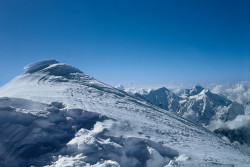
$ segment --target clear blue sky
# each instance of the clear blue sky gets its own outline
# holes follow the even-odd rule
[[[125,84],[131,82],[141,84],[172,82],[226,82],[246,80],[250,80],[250,0],[244,0],[170,0],[137,0],[72,0],[0,0],[0,85],[4,84],[17,75],[23,72],[23,66],[37,60],[48,59],[56,59],[62,62],[70,64],[106,83],[120,83]]]

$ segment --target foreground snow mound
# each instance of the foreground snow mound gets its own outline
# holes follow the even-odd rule
[[[118,122],[96,113],[84,111],[80,109],[69,109],[60,103],[54,102],[49,105],[43,104],[37,105],[37,102],[29,101],[30,104],[33,105],[33,109],[27,112],[27,109],[21,105],[11,105],[0,108],[0,145],[1,149],[0,156],[0,166],[43,166],[52,163],[52,166],[65,166],[69,165],[84,166],[98,165],[127,166],[129,163],[131,167],[138,166],[164,166],[179,156],[178,152],[160,144],[145,138],[122,136],[117,130],[126,129],[130,124],[127,122]],[[8,99],[10,101],[27,101],[23,99],[12,99],[6,98],[0,100],[1,101]],[[42,110],[41,106],[45,107]]]
[[[1,149],[0,154],[0,166],[32,166],[30,165],[41,166],[47,164],[48,160],[52,160],[52,154],[58,152],[67,142],[73,138],[76,131],[81,128],[89,129],[101,118],[99,114],[87,112],[80,109],[75,109],[57,108],[53,103],[49,105],[42,104],[36,105],[40,103],[29,101],[29,103],[32,107],[31,111],[21,105],[11,105],[8,107],[0,108],[0,145]],[[14,102],[19,101],[28,101],[21,99],[13,99]],[[44,105],[44,109],[40,107]]]
[[[160,144],[147,139],[140,138],[136,137],[128,137],[118,136],[114,137],[111,131],[115,130],[114,125],[123,128],[124,125],[122,125],[116,122],[109,121],[107,122],[97,122],[93,130],[80,129],[77,133],[75,137],[67,145],[67,154],[78,156],[81,155],[84,160],[87,164],[96,164],[101,163],[105,160],[111,160],[124,167],[129,166],[133,167],[138,166],[162,166],[167,165],[170,161],[179,156],[178,152]],[[61,159],[66,157],[64,156],[60,156],[57,161],[52,164],[55,165],[60,163]],[[105,126],[107,123],[111,125],[110,127]]]
[[[0,96],[3,97],[0,101],[0,166],[42,166],[46,165],[55,166],[134,166],[140,167],[153,166],[229,166],[248,166],[250,161],[250,157],[246,155],[205,129],[172,113],[157,107],[146,101],[100,82],[71,66],[56,62],[48,64],[44,67],[39,66],[45,62],[32,64],[33,72],[25,73],[17,77],[0,89]]]

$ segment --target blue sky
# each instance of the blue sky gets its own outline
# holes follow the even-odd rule
[[[23,66],[32,62],[45,59],[56,59],[62,62],[70,64],[104,82],[112,84],[126,84],[131,82],[137,84],[159,84],[171,82],[178,83],[192,82],[196,83],[217,82],[233,82],[245,80],[250,80],[250,1],[244,0],[202,0],[182,0],[150,0],[137,1],[131,0],[118,1],[114,0],[76,0],[72,1],[66,0],[9,0],[0,2],[0,85],[4,84],[17,75],[23,72]]]

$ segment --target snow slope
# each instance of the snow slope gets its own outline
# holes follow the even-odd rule
[[[248,156],[207,130],[178,116],[173,113],[161,109],[141,99],[98,81],[82,72],[78,69],[54,60],[48,60],[39,62],[26,66],[26,72],[15,78],[7,84],[0,88],[0,116],[0,166],[31,166],[29,165],[42,166],[46,165],[53,166],[128,166],[157,166],[248,166],[250,162],[250,156]]]

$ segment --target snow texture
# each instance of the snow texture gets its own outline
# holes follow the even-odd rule
[[[73,67],[52,60],[35,63],[28,66],[25,73],[15,78],[6,85],[0,88],[0,136],[0,166],[78,166],[85,166],[124,167],[131,166],[142,167],[157,166],[161,167],[168,166],[249,166],[250,157],[209,131],[171,112],[161,109],[142,99],[135,96],[114,88],[96,80]]]

